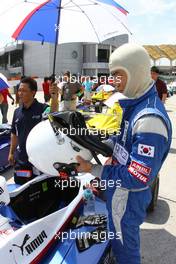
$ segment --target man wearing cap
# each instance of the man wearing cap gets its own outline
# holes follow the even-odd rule
[[[118,237],[111,239],[112,248],[118,264],[141,264],[140,249],[140,235],[139,228],[146,216],[146,210],[151,200],[151,184],[155,179],[170,149],[172,131],[170,121],[165,109],[157,94],[155,84],[151,78],[150,69],[150,57],[144,48],[140,46],[132,44],[125,44],[113,52],[110,57],[109,64],[110,71],[114,79],[114,83],[118,91],[127,97],[118,101],[123,110],[123,115],[120,135],[114,136],[110,138],[107,144],[113,148],[113,154],[109,163],[104,166],[90,163],[79,156],[77,158],[79,165],[77,168],[79,172],[89,172],[98,177],[106,181],[106,196],[109,221],[109,230],[115,234],[121,234],[120,238]],[[121,186],[116,185],[117,181]]]
[[[165,82],[158,78],[159,76],[159,69],[155,66],[154,65],[151,69],[151,75],[152,79],[156,82],[155,83],[158,94],[159,97],[162,102],[165,103],[165,101],[167,97],[167,87],[165,83]]]

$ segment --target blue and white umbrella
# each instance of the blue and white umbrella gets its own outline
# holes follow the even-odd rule
[[[3,89],[9,88],[9,85],[6,77],[1,73],[0,74],[0,91],[5,90]]]
[[[26,1],[18,0],[1,0],[3,10],[3,6],[9,4],[9,9],[0,11],[0,24],[7,22],[5,27],[7,32],[13,33],[12,37],[17,40],[26,40],[54,43],[55,47],[53,69],[53,74],[55,70],[56,48],[58,43],[81,42],[85,42],[100,43],[105,40],[124,33],[128,34],[131,33],[126,25],[126,19],[128,12],[126,9],[113,0],[44,0],[24,0]],[[12,24],[8,22],[12,20]],[[1,28],[0,32],[2,32]]]

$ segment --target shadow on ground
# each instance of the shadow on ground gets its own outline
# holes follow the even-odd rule
[[[167,222],[170,216],[170,210],[168,202],[162,199],[159,199],[158,202],[157,206],[153,213],[148,214],[145,222],[152,224],[158,225],[158,229],[152,229],[154,228],[146,229],[142,229],[141,232],[141,245],[142,259],[141,264],[175,264],[176,262],[176,255],[175,251],[176,247],[176,237],[174,236],[161,226],[161,230],[159,227]]]
[[[141,233],[141,235],[142,259],[141,264],[175,264],[176,262],[176,255],[175,251],[176,247],[176,237],[174,236],[166,230],[164,229],[143,229]]]
[[[146,222],[148,223],[161,225],[166,223],[168,221],[170,214],[170,210],[169,205],[165,200],[159,199],[158,200],[157,205],[154,211],[155,212],[151,212],[147,214],[147,217],[145,221]]]
[[[174,154],[176,154],[176,149],[174,148],[170,148],[170,149],[169,153]]]

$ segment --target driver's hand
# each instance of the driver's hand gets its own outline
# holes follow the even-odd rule
[[[76,169],[77,169],[78,172],[91,172],[92,168],[92,163],[83,159],[82,157],[78,156],[76,157],[78,164],[79,162],[79,164]]]

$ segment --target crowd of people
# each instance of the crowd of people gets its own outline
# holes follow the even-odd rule
[[[75,111],[76,109],[77,99],[85,103],[90,104],[92,101],[92,95],[100,85],[109,84],[113,86],[115,85],[112,82],[108,82],[108,77],[107,79],[105,75],[101,78],[96,78],[88,76],[80,76],[75,83],[76,77],[77,76],[73,75],[72,76],[70,71],[66,71],[63,75],[59,82],[55,83],[55,89],[57,86],[60,97],[60,102],[62,107],[59,109],[62,111],[68,110]],[[8,119],[7,117],[9,105],[8,100],[8,96],[12,100],[12,104],[18,106],[20,102],[19,91],[18,91],[20,86],[21,80],[25,78],[25,76],[21,76],[21,78],[19,82],[14,88],[15,100],[10,93],[8,88],[0,92],[0,106],[2,117],[2,123],[8,123]],[[158,95],[161,101],[165,104],[168,94],[167,87],[165,82],[158,77],[160,73],[158,67],[154,66],[151,69],[151,76],[155,83]],[[48,77],[44,77],[42,84],[42,88],[44,97],[44,102],[50,104],[51,95],[49,90],[52,82],[52,76]],[[74,82],[71,81],[74,76]]]
[[[101,85],[107,83],[106,76],[102,78],[98,78],[94,79],[94,77],[88,76],[79,76],[79,77],[74,74],[72,75],[70,71],[65,71],[67,72],[64,72],[63,76],[57,79],[57,82],[55,82],[55,87],[57,85],[60,96],[60,100],[63,104],[63,106],[60,110],[76,110],[76,105],[77,97],[79,101],[83,101],[89,103],[91,103],[92,97],[93,92],[96,92],[96,88]],[[45,77],[43,82],[42,85],[44,96],[44,100],[46,103],[49,102],[50,98],[49,87],[51,83],[51,77]]]
[[[140,256],[140,233],[139,228],[146,216],[146,211],[151,199],[151,190],[150,186],[156,177],[169,151],[172,131],[170,121],[163,104],[166,99],[166,88],[162,82],[158,79],[158,68],[150,68],[150,58],[145,49],[137,45],[131,44],[124,44],[110,55],[109,66],[110,72],[114,79],[114,86],[116,90],[125,95],[126,99],[120,100],[119,102],[123,110],[123,116],[120,135],[109,138],[106,144],[113,149],[113,154],[105,165],[96,165],[83,159],[83,157],[77,157],[78,164],[77,168],[78,172],[89,172],[93,175],[107,181],[112,180],[118,180],[122,183],[120,188],[110,188],[107,183],[106,198],[107,206],[109,214],[109,230],[115,233],[121,232],[121,239],[112,239],[112,246],[116,259],[119,264],[137,264],[141,263]],[[63,103],[63,110],[72,111],[76,111],[76,99],[82,92],[85,100],[91,100],[92,89],[94,88],[94,83],[92,79],[86,77],[82,84],[78,82],[74,83],[70,81],[72,76],[67,70],[61,83],[51,83],[51,79],[44,77],[43,87],[45,104],[38,102],[35,98],[37,90],[37,84],[35,80],[26,77],[21,80],[19,85],[18,92],[20,105],[15,111],[13,116],[11,136],[11,145],[9,155],[9,162],[15,166],[15,173],[14,178],[16,183],[22,184],[40,174],[28,160],[26,149],[26,140],[28,135],[32,128],[42,120],[42,116],[49,106],[48,102],[50,101],[50,112],[58,111],[58,97]],[[3,116],[3,122],[7,123],[7,106],[3,107],[7,102],[6,97],[9,96],[14,101],[7,90],[2,94],[4,99],[1,105],[1,109]],[[121,82],[116,81],[120,76]]]

